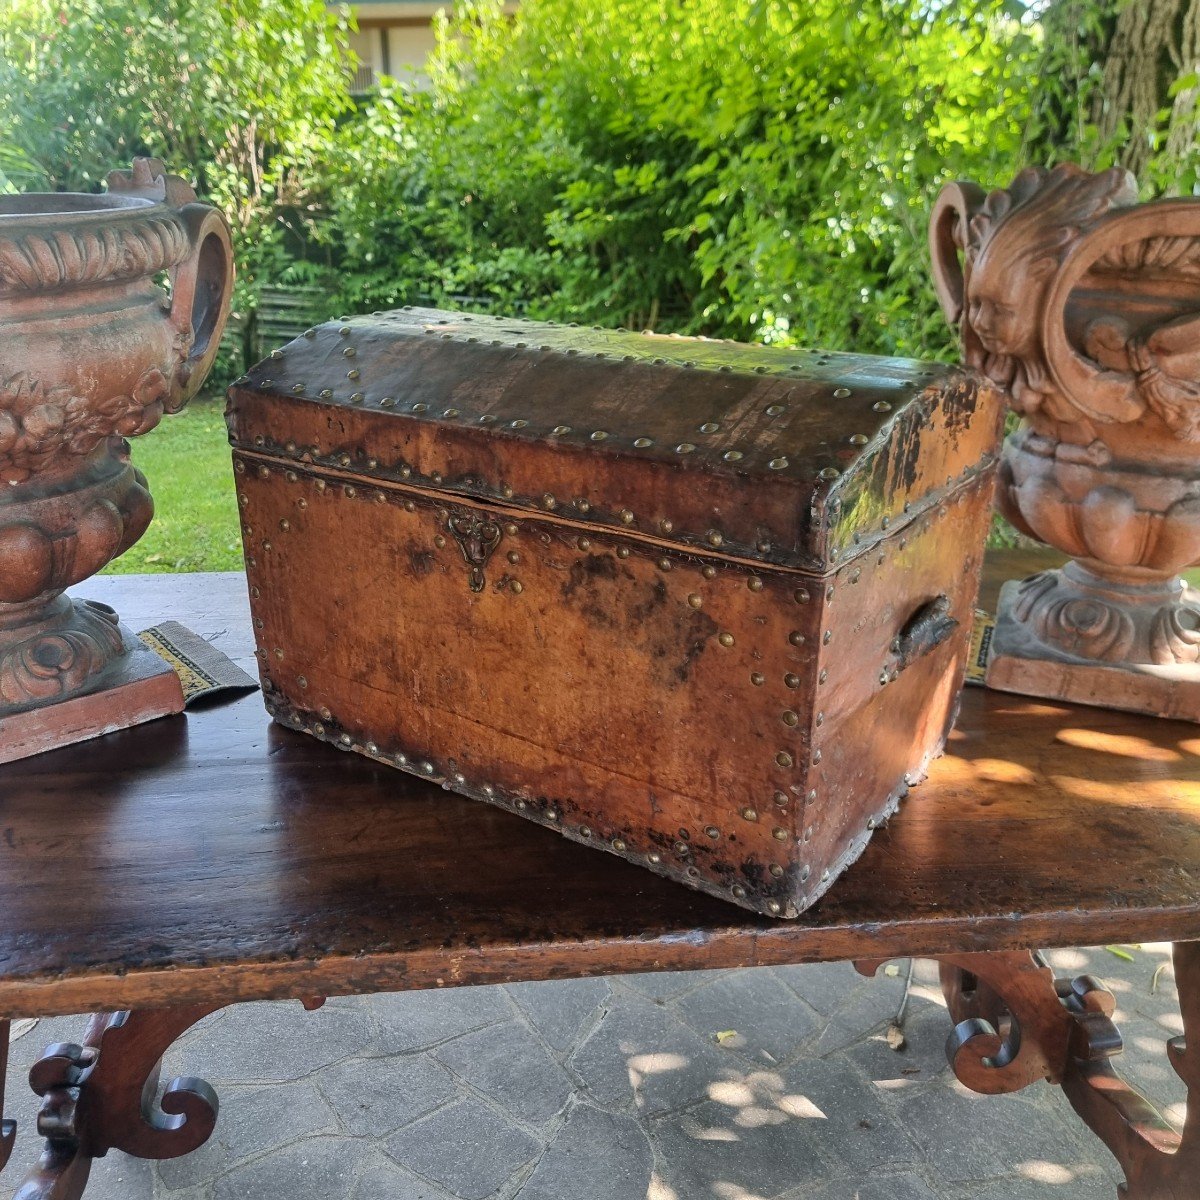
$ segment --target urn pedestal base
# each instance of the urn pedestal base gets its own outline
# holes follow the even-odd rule
[[[1079,598],[1069,599],[1073,581],[1061,571],[1049,571],[1025,580],[1007,582],[1001,590],[986,679],[990,689],[1200,723],[1200,663],[1175,662],[1165,665],[1120,661],[1105,661],[1072,654],[1066,648],[1044,641],[1032,627],[1030,608],[1048,609],[1050,596],[1057,590],[1067,594],[1066,603],[1084,604]],[[1189,611],[1200,610],[1200,593],[1180,585],[1168,604],[1158,609],[1186,623]],[[1134,618],[1143,616],[1136,604],[1122,615]]]
[[[86,601],[74,601],[75,612],[94,622],[98,615],[110,625],[114,640],[120,639],[121,648],[102,669],[88,679],[82,690],[60,699],[0,715],[0,763],[10,762],[184,711],[184,698],[179,678],[169,664],[142,643],[130,630],[118,623],[112,610]]]

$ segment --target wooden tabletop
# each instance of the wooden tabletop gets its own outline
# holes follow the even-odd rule
[[[0,1017],[214,1000],[221,1002],[607,973],[1125,941],[1200,939],[1200,727],[969,690],[948,753],[822,903],[794,922],[757,918],[500,811],[271,724],[257,694],[0,768]],[[241,575],[108,577],[89,581],[85,594],[116,605],[133,628],[179,619],[252,669],[249,620]],[[1042,560],[1025,557],[992,560],[988,588]]]

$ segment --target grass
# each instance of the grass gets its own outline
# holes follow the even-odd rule
[[[113,574],[238,570],[243,569],[241,539],[230,452],[224,420],[224,397],[196,400],[180,414],[165,418],[156,430],[132,441],[133,462],[146,474],[155,503],[155,518],[143,538],[103,572]]]

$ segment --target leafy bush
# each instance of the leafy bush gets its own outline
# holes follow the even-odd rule
[[[338,129],[336,157],[326,165],[330,206],[321,231],[338,266],[331,279],[344,309],[369,309],[422,298],[460,298],[540,316],[784,342],[820,342],[871,351],[909,353],[942,350],[949,340],[933,300],[924,245],[931,195],[947,176],[1006,177],[1016,169],[1028,107],[1025,84],[1039,45],[1023,5],[991,0],[936,5],[926,0],[813,0],[802,6],[783,0],[612,0],[589,6],[586,18],[568,0],[524,0],[514,17],[503,15],[499,0],[475,0],[441,27],[427,90],[390,85]]]

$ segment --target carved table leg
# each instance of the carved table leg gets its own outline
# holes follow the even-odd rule
[[[10,1020],[0,1020],[0,1171],[4,1168],[10,1157],[15,1139],[16,1123],[3,1117],[5,1085],[8,1063],[10,1035]]]
[[[43,1099],[38,1118],[38,1132],[47,1139],[39,1162],[26,1178],[14,1200],[78,1200],[86,1186],[92,1160],[115,1148],[140,1158],[165,1159],[181,1156],[201,1146],[214,1131],[218,1110],[217,1096],[205,1081],[189,1077],[174,1078],[167,1085],[161,1100],[156,1103],[162,1055],[182,1033],[223,1004],[209,1003],[155,1010],[143,1010],[94,1015],[89,1021],[82,1044],[61,1043],[50,1046],[30,1071],[30,1085]],[[303,1001],[306,1008],[319,1007],[323,1000],[314,998]]]
[[[1200,943],[1178,943],[1173,951],[1186,1035],[1168,1043],[1171,1062],[1190,1090],[1183,1133],[1176,1131],[1146,1099],[1119,1076],[1109,1061],[1123,1050],[1122,1037],[1111,1019],[1116,1001],[1095,978],[1057,979],[1037,952],[980,953],[940,956],[941,983],[955,1027],[948,1040],[947,1054],[957,1077],[966,1087],[989,1095],[1016,1091],[1042,1079],[1061,1085],[1074,1109],[1116,1157],[1127,1178],[1119,1193],[1122,1200],[1196,1200],[1200,1195]],[[881,960],[855,963],[862,974],[875,974]]]

